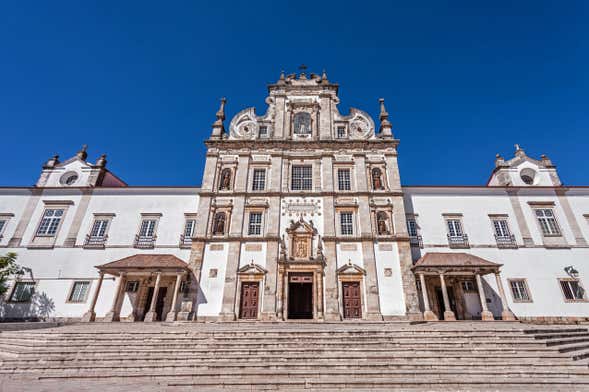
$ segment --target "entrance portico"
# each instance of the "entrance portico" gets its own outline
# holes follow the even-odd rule
[[[418,279],[421,290],[424,312],[424,319],[429,321],[436,320],[476,319],[480,317],[484,321],[494,320],[493,314],[489,311],[482,281],[481,276],[491,273],[495,275],[498,290],[502,305],[501,320],[514,320],[515,317],[508,307],[500,275],[501,264],[491,262],[474,255],[465,253],[427,253],[415,263],[412,269]]]
[[[82,320],[89,322],[96,321],[95,307],[99,296],[102,283],[105,274],[113,275],[118,278],[110,311],[106,315],[103,321],[121,321],[121,310],[126,292],[133,308],[132,313],[125,318],[129,321],[142,321],[146,322],[163,321],[175,321],[178,313],[178,296],[183,280],[190,273],[187,264],[176,256],[167,254],[138,254],[102,265],[96,266],[100,274],[99,281],[88,310]]]

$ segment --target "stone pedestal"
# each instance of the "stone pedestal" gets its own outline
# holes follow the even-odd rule
[[[494,321],[494,317],[491,311],[486,310],[481,312],[481,317],[483,321]]]
[[[514,321],[516,320],[515,316],[512,312],[508,310],[504,310],[503,312],[502,310],[502,320],[507,321]]]
[[[153,322],[157,321],[157,313],[154,311],[151,311],[147,312],[144,318],[144,322]]]
[[[120,313],[111,311],[107,313],[103,321],[106,322],[111,322],[120,321]]]
[[[428,310],[423,313],[423,319],[426,321],[438,321],[438,318],[434,312],[430,310]]]
[[[455,315],[453,311],[445,311],[444,314],[444,320],[447,321],[455,321],[456,319]]]
[[[193,304],[192,301],[182,301],[181,303],[180,310],[177,314],[176,320],[180,321],[186,321],[190,320],[193,316],[192,307]]]
[[[176,321],[177,315],[175,311],[170,311],[166,316],[165,322],[172,322]]]
[[[89,311],[85,313],[81,319],[82,322],[94,322],[96,319],[96,313],[92,311]]]

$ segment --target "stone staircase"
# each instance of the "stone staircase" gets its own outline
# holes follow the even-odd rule
[[[451,322],[443,323],[208,323],[143,324],[139,323],[104,323],[82,324],[39,330],[0,332],[0,381],[12,391],[18,391],[20,385],[37,386],[44,390],[80,390],[80,386],[95,386],[86,390],[111,389],[103,385],[117,386],[114,390],[137,390],[136,384],[157,386],[156,390],[215,390],[222,389],[245,390],[345,390],[389,390],[397,387],[406,390],[589,390],[589,330],[585,328],[552,326],[540,329],[526,324],[498,322]]]

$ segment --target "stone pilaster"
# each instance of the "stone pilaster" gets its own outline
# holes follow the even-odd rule
[[[403,289],[407,317],[412,320],[421,320],[422,315],[419,309],[419,302],[415,280],[415,277],[411,269],[413,264],[410,245],[408,241],[398,241],[397,243]],[[427,289],[422,286],[422,290]]]
[[[339,295],[337,277],[336,243],[333,241],[325,241],[324,246],[324,254],[326,259],[325,276],[325,287],[324,291],[325,299],[325,307],[326,305],[324,316],[326,321],[337,321],[341,320],[341,315],[339,307]]]
[[[30,189],[31,194],[23,211],[23,213],[18,223],[12,238],[8,241],[8,247],[13,248],[22,246],[22,238],[27,228],[30,223],[31,218],[38,205],[40,200],[43,193],[43,189]]]
[[[530,233],[529,227],[525,218],[517,192],[517,190],[508,189],[507,192],[518,226],[520,232],[523,240],[524,246],[533,246],[534,242],[532,237]]]
[[[364,268],[366,272],[365,280],[366,286],[366,295],[367,313],[366,318],[369,320],[383,320],[380,310],[379,290],[374,249],[374,243],[371,241],[362,241],[362,249],[364,261]]]
[[[232,321],[236,320],[237,316],[235,307],[236,299],[237,285],[238,281],[237,276],[237,271],[239,266],[241,243],[237,241],[231,241],[229,245],[228,257],[226,270],[221,313],[219,317],[221,321]]]
[[[569,226],[575,238],[576,245],[581,246],[586,246],[587,242],[583,235],[578,222],[574,213],[573,212],[567,197],[566,195],[567,189],[556,189],[555,192],[558,197],[559,203],[562,208]]]
[[[82,223],[86,215],[92,194],[92,189],[91,188],[87,189],[82,189],[82,195],[79,202],[72,222],[66,238],[63,245],[65,247],[75,247],[79,231]]]

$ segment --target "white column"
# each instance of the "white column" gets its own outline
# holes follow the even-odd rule
[[[144,318],[144,322],[152,322],[156,321],[157,317],[155,310],[156,305],[157,301],[161,278],[161,272],[157,272],[156,280],[154,290],[152,297],[152,299],[149,310],[145,316]]]
[[[442,290],[444,305],[445,309],[444,310],[444,320],[448,321],[456,319],[453,311],[451,310],[448,296],[447,289],[443,273],[440,273],[441,288]]]
[[[493,321],[494,319],[493,314],[489,311],[487,307],[486,298],[483,287],[480,274],[475,274],[477,283],[477,288],[478,290],[481,303],[482,310],[481,314],[482,320],[487,321]]]
[[[502,304],[502,320],[506,320],[511,321],[515,320],[515,317],[513,313],[509,310],[505,293],[500,274],[501,273],[497,272],[495,274],[498,290],[501,298]]]
[[[426,321],[437,321],[438,317],[431,310],[427,291],[427,287],[425,282],[425,278],[423,273],[420,273],[419,276],[421,287],[422,295],[424,306],[424,312],[423,316]]]
[[[82,319],[82,321],[87,322],[94,322],[96,317],[95,310],[95,308],[97,301],[101,288],[103,281],[104,276],[104,272],[101,271],[99,274],[99,278],[97,282],[97,286],[94,293],[90,306],[89,310],[85,313]]]
[[[120,321],[120,305],[122,305],[122,301],[120,300],[121,294],[124,289],[124,285],[126,281],[126,273],[122,272],[121,271],[114,297],[110,312],[105,316],[105,321]]]
[[[178,273],[180,274],[177,274],[172,301],[171,309],[170,310],[166,317],[166,322],[171,322],[176,320],[176,306],[178,293],[183,273]]]

